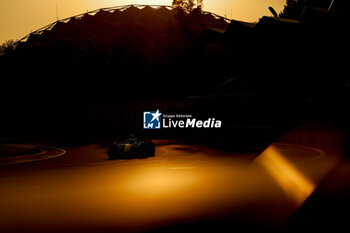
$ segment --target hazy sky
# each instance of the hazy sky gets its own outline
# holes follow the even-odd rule
[[[57,20],[56,4],[58,7],[58,17],[61,19],[92,10],[103,7],[131,4],[152,4],[171,5],[172,0],[0,0],[0,44],[8,39],[20,39],[29,33]],[[264,15],[269,15],[268,6],[273,6],[277,12],[281,11],[286,0],[204,0],[204,9],[218,14],[230,18],[247,21],[255,21]]]

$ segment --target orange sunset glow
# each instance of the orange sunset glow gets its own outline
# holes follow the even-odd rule
[[[342,232],[349,228],[350,208],[350,81],[343,58],[349,41],[346,36],[348,17],[344,1],[338,0],[9,0],[0,2],[0,233],[134,233],[261,232],[278,233],[306,231],[311,232]]]
[[[77,0],[73,1],[65,0],[14,0],[10,1],[0,1],[0,43],[10,39],[19,39],[33,31],[57,20],[57,18],[62,19],[88,11],[94,10],[99,8],[131,4],[169,5],[171,5],[172,0],[83,0]],[[278,13],[281,11],[285,3],[285,0],[204,0],[204,10],[212,12],[230,18],[247,21],[257,21],[262,15],[270,15],[268,8],[270,6],[274,7]]]

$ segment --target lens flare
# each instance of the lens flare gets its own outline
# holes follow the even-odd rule
[[[300,206],[313,191],[315,189],[316,185],[300,172],[298,170],[293,163],[289,162],[287,158],[279,151],[275,145],[271,145],[255,160],[264,166],[270,174],[285,192],[285,193]]]

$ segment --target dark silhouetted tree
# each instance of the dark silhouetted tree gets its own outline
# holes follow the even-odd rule
[[[279,15],[279,17],[283,18],[298,19],[299,19],[300,16],[302,12],[307,5],[307,0],[287,0],[283,10]]]
[[[15,42],[14,40],[8,40],[6,41],[0,45],[0,56],[2,56],[9,52],[13,50],[13,46]]]
[[[200,24],[200,18],[202,14],[203,2],[203,0],[173,0],[172,5],[177,11],[176,12],[175,16],[180,22],[184,31],[194,31],[194,29],[198,28]]]
[[[202,10],[203,6],[203,0],[173,0],[172,5],[175,8],[180,8],[187,12],[187,13],[191,12],[195,10]]]
[[[172,6],[176,9],[175,17],[178,21],[180,25],[180,30],[183,35],[190,41],[195,40],[194,38],[197,38],[199,34],[198,34],[203,28],[201,22],[202,11],[203,5],[203,0],[173,0]]]
[[[203,58],[204,44],[201,38],[202,38],[205,27],[203,20],[204,15],[202,10],[203,6],[203,0],[173,0],[172,6],[175,10],[175,17],[178,22],[177,35],[182,39],[177,43],[181,44],[180,46],[184,48],[184,56],[185,68],[186,72],[192,70],[192,67],[196,67],[196,72],[200,70],[199,67],[201,67],[202,63],[201,59]]]

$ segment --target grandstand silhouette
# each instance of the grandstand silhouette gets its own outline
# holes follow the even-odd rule
[[[223,128],[214,132],[194,131],[167,131],[166,135],[223,140],[227,138],[271,141],[283,131],[304,120],[339,105],[344,107],[348,98],[348,80],[340,75],[341,65],[337,51],[342,51],[345,41],[339,40],[344,30],[337,30],[335,26],[340,23],[337,12],[322,13],[314,9],[304,13],[306,20],[293,20],[264,16],[256,24],[231,20],[208,12],[177,14],[177,9],[166,6],[129,5],[99,9],[57,21],[33,32],[17,42],[13,51],[0,58],[0,67],[4,74],[0,98],[3,102],[3,132],[32,132],[39,128],[46,134],[53,129],[62,134],[75,131],[80,133],[95,132],[127,131],[140,128],[142,111],[157,109],[169,113],[189,113],[205,119],[210,116],[223,121]],[[342,112],[344,121],[349,114],[338,107],[337,111]]]
[[[131,5],[126,5],[102,8],[63,19],[57,21],[43,27],[27,35],[16,42],[17,45],[26,41],[31,37],[34,37],[50,31],[55,31],[55,27],[63,27],[61,26],[57,26],[63,23],[67,24],[68,22],[67,28],[72,27],[86,23],[88,18],[91,16],[96,16],[96,21],[97,18],[107,24],[109,23],[116,27],[123,25],[137,23],[132,21],[135,20],[143,26],[147,28],[155,28],[161,24],[173,20],[174,12],[172,6],[162,5],[149,5],[133,4]],[[230,21],[229,19],[211,12],[203,11],[203,19],[208,26],[215,27],[225,27],[225,24]],[[154,17],[151,20],[150,17]]]
[[[153,95],[153,93],[158,93],[162,96],[166,95],[171,96],[188,96],[190,89],[194,90],[195,83],[202,82],[203,88],[195,88],[201,91],[213,84],[201,78],[201,74],[208,73],[208,71],[199,67],[212,67],[219,66],[223,60],[223,51],[221,45],[213,51],[207,45],[206,36],[209,28],[225,30],[229,24],[226,18],[207,12],[196,15],[190,15],[180,18],[176,17],[176,10],[168,6],[129,5],[116,7],[104,8],[60,20],[37,30],[16,42],[13,60],[7,59],[8,67],[12,67],[13,72],[24,72],[30,76],[31,96],[38,91],[34,82],[46,87],[47,75],[50,74],[50,81],[56,84],[49,87],[58,91],[64,89],[67,97],[71,100],[77,91],[85,98],[128,98]],[[162,88],[172,79],[177,81],[171,84],[169,88]],[[40,88],[42,93],[46,88]],[[24,77],[17,73],[17,77]],[[16,67],[22,67],[19,71]]]

